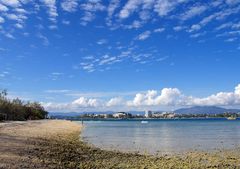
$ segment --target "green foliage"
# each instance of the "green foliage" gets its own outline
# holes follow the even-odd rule
[[[35,102],[31,103],[32,102],[25,103],[21,100],[18,98],[11,100],[7,98],[7,91],[5,90],[1,91],[0,92],[0,121],[3,120],[34,120],[43,119],[47,117],[48,113],[49,112],[45,111],[43,107],[39,103]]]

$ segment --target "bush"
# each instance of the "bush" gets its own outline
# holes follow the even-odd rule
[[[49,112],[45,111],[43,107],[39,103],[35,102],[31,103],[31,102],[24,103],[23,101],[18,98],[11,100],[7,98],[7,91],[5,90],[1,91],[0,92],[0,121],[5,120],[33,120],[44,119],[47,117],[48,113]]]

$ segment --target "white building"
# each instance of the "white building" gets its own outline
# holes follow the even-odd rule
[[[151,115],[155,118],[161,118],[165,116],[161,113],[154,113]]]
[[[113,117],[116,118],[122,118],[126,117],[126,113],[120,112],[118,113],[113,114]]]
[[[167,115],[167,118],[174,118],[175,117],[175,113],[171,113]]]
[[[147,118],[151,118],[152,116],[152,111],[148,111],[150,110],[146,111],[145,112],[145,117]]]

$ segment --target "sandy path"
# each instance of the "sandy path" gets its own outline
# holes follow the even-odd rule
[[[53,137],[60,137],[81,130],[81,126],[75,123],[69,121],[59,120],[44,120],[40,121],[16,122],[0,123],[0,168],[7,168],[11,169],[18,168],[46,168],[41,163],[37,157],[33,156],[34,153],[28,153],[34,151],[35,146],[31,143],[39,139],[43,139]]]

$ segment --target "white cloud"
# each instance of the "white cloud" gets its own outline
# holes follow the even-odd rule
[[[72,90],[62,89],[60,90],[47,90],[43,92],[56,94],[63,93],[67,93],[71,91]]]
[[[181,3],[183,3],[187,1],[188,0],[177,0],[173,1],[169,0],[157,0],[157,1],[154,6],[154,11],[158,13],[158,15],[162,17],[167,15],[177,7],[175,6],[177,6]]]
[[[144,92],[134,94],[136,95],[131,99],[125,99],[121,97],[114,97],[110,99],[103,99],[104,94],[101,92],[99,99],[91,98],[91,95],[94,96],[94,94],[87,94],[88,98],[81,96],[77,99],[72,102],[59,104],[60,103],[44,103],[44,107],[48,110],[65,110],[72,111],[70,110],[86,111],[90,111],[94,110],[95,111],[118,110],[122,111],[135,110],[142,110],[149,109],[153,108],[159,110],[164,107],[164,108],[168,107],[170,109],[178,107],[202,105],[207,106],[205,105],[212,106],[240,106],[240,84],[235,87],[235,90],[232,92],[220,92],[203,98],[184,95],[178,88],[163,88],[161,91],[151,90]],[[69,93],[69,91],[55,91],[59,94],[63,93],[64,94]],[[118,93],[111,93],[111,96],[116,94]],[[131,91],[131,96],[133,94]]]
[[[111,18],[114,12],[119,6],[120,4],[119,5],[120,1],[121,0],[111,0],[107,10],[108,12],[108,17]]]
[[[120,10],[119,17],[119,18],[124,19],[129,17],[131,13],[133,13],[139,6],[142,2],[139,0],[128,0],[128,1],[121,11]]]
[[[222,24],[215,29],[217,30],[221,30],[227,28],[232,27],[233,23],[231,22],[226,23]]]
[[[25,9],[21,8],[16,8],[15,10],[17,13],[24,14],[28,13]]]
[[[22,29],[23,27],[23,25],[18,23],[15,24],[16,28]]]
[[[55,30],[59,28],[55,25],[51,25],[47,27],[51,30]]]
[[[43,44],[43,45],[48,46],[50,44],[48,38],[42,34],[40,33],[36,35],[38,36],[37,37],[41,39]]]
[[[101,2],[101,0],[93,0],[89,1],[85,3],[80,5],[80,7],[84,12],[84,14],[82,18],[81,17],[82,23],[80,24],[85,25],[89,22],[93,20],[96,16],[96,12],[100,11],[104,11],[106,8]]]
[[[5,5],[1,4],[0,5],[0,12],[4,12],[8,11],[8,9]]]
[[[151,33],[151,31],[146,31],[144,32],[139,35],[138,35],[137,39],[140,40],[144,40],[150,37]]]
[[[198,6],[193,6],[189,9],[184,14],[180,15],[180,19],[183,20],[187,20],[193,18],[193,17],[201,14],[205,11],[207,10],[207,6],[201,5],[196,5]]]
[[[164,88],[160,93],[158,96],[158,92],[156,90],[152,90],[148,91],[145,93],[139,93],[134,97],[133,101],[128,101],[128,105],[131,106],[148,106],[165,105],[169,106],[172,105],[177,105],[180,100],[181,97],[183,97],[180,91],[176,88]]]
[[[111,98],[106,104],[107,107],[120,106],[124,105],[124,100],[123,99],[119,97],[114,97],[116,98]]]
[[[84,70],[90,73],[90,72],[94,72],[95,70],[94,65],[92,64],[86,64],[88,65],[83,65],[82,68]]]
[[[122,26],[127,29],[137,29],[143,26],[144,23],[141,21],[135,20],[131,23],[133,24],[127,25]]]
[[[99,105],[98,101],[96,100],[98,99],[89,99],[82,97],[80,97],[80,98],[72,102],[73,105],[79,107],[95,107]]]
[[[0,0],[0,3],[1,1],[4,5],[12,7],[17,7],[21,5],[20,1],[16,0]]]
[[[11,39],[15,39],[15,37],[10,33],[6,33],[4,34],[7,38]]]
[[[63,20],[62,23],[65,25],[69,25],[70,23],[71,22],[67,20]]]
[[[239,3],[240,3],[240,0],[226,0],[226,3],[229,5],[235,5]]]
[[[78,0],[64,0],[61,4],[61,6],[64,11],[71,12],[75,12],[77,10],[78,4]]]
[[[0,16],[0,24],[5,22],[5,19],[4,18]]]
[[[216,12],[212,14],[211,14],[208,16],[204,18],[197,24],[192,25],[189,31],[190,32],[197,31],[201,29],[205,26],[211,22],[215,20],[217,20],[217,21],[225,19],[225,18],[230,16],[234,14],[236,14],[240,12],[240,6],[233,8],[222,9],[224,10]]]
[[[240,29],[240,22],[233,24],[232,27],[234,29]]]
[[[107,43],[108,41],[105,39],[101,39],[95,43],[99,44],[97,45],[102,45]]]
[[[177,32],[185,29],[187,27],[183,26],[176,26],[172,28],[174,29],[173,30]]]
[[[206,34],[206,32],[197,32],[199,33],[191,34],[190,37],[193,38],[197,38]]]
[[[107,8],[107,10],[108,14],[106,19],[106,23],[108,26],[112,26],[112,18],[115,11],[120,5],[120,0],[111,0]]]
[[[165,31],[165,28],[159,28],[154,30],[155,33],[159,33]]]
[[[145,93],[140,93],[136,94],[136,95],[132,101],[128,101],[128,106],[175,106],[190,106],[199,105],[220,106],[229,106],[240,105],[240,84],[236,87],[234,92],[220,92],[216,94],[203,98],[194,97],[190,96],[186,96],[182,94],[180,90],[176,88],[164,88],[158,95],[158,92],[154,90],[149,91]]]
[[[197,31],[201,29],[201,25],[197,24],[193,25],[192,25],[189,31],[190,32],[192,32]]]
[[[120,61],[117,57],[113,56],[111,57],[108,55],[104,55],[102,59],[99,61],[99,65],[101,65],[112,64]]]
[[[49,19],[54,22],[56,22],[56,17],[58,16],[56,4],[56,0],[41,0],[45,5],[48,9]]]

